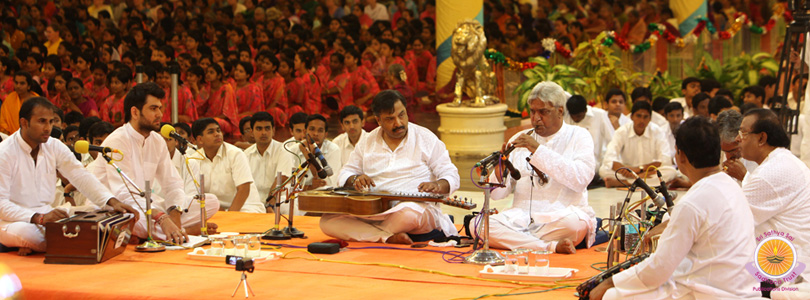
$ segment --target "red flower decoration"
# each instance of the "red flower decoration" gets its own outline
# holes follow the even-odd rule
[[[722,40],[726,40],[731,38],[731,34],[727,31],[721,31],[723,32],[719,32],[719,38]]]

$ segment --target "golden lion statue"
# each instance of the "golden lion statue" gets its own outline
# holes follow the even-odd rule
[[[456,76],[457,80],[455,88],[455,98],[452,104],[454,106],[461,106],[463,94],[466,94],[471,100],[469,105],[477,107],[485,106],[492,103],[487,103],[487,99],[490,99],[494,92],[496,85],[496,80],[491,68],[483,54],[486,49],[487,42],[482,26],[475,20],[467,20],[459,21],[452,38],[452,49],[451,56],[456,68]]]

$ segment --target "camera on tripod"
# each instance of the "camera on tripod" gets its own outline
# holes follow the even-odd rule
[[[251,259],[245,259],[244,257],[231,255],[226,255],[226,263],[230,265],[234,265],[236,271],[245,271],[251,273],[254,271],[254,261]]]

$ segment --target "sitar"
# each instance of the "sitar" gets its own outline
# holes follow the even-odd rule
[[[343,190],[339,191],[307,191],[298,193],[298,210],[317,213],[340,213],[356,215],[373,215],[381,213],[391,208],[391,201],[433,202],[466,209],[474,209],[477,205],[469,201],[448,198],[447,196],[440,194],[425,193],[377,192],[363,192],[348,190]]]

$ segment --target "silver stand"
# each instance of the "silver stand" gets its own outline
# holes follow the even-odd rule
[[[171,76],[171,117],[172,123],[178,123],[178,83],[179,69],[177,65],[173,65],[170,70]]]
[[[161,252],[166,250],[164,246],[154,240],[152,235],[154,224],[152,218],[151,197],[151,193],[150,182],[146,180],[145,185],[145,192],[146,212],[145,216],[147,223],[147,227],[148,237],[146,241],[140,245],[136,246],[135,250],[139,252]]]
[[[208,233],[207,224],[206,199],[204,192],[204,174],[200,174],[200,178],[199,185],[200,185],[197,197],[200,204],[201,216],[201,237],[208,237],[207,231]]]
[[[279,230],[280,223],[280,219],[281,215],[279,211],[280,203],[280,197],[284,189],[277,189],[279,190],[275,193],[274,200],[272,205],[275,217],[274,227],[267,231],[262,237],[262,239],[269,240],[286,240],[291,239],[289,235],[285,235],[283,231]],[[280,187],[283,183],[282,178],[282,172],[277,172],[276,179],[276,187]]]
[[[249,296],[248,292],[250,292],[250,295],[256,296],[255,295],[247,280],[246,272],[242,271],[240,282],[237,285],[233,293],[232,294],[232,298],[234,297],[239,288],[242,284],[244,281],[245,298],[248,298]]]
[[[503,255],[496,251],[489,249],[489,227],[490,205],[491,189],[485,189],[485,200],[483,206],[482,215],[484,213],[482,225],[484,229],[483,242],[483,248],[475,251],[465,259],[465,263],[478,264],[490,264],[490,265],[503,263],[504,259]]]
[[[143,83],[143,79],[144,67],[143,65],[136,65],[136,83],[138,84]]]

